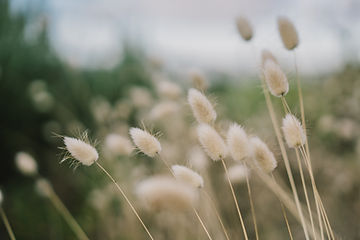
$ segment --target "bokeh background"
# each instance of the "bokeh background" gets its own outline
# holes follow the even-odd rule
[[[156,90],[153,83],[154,73],[161,73],[182,87],[184,97],[190,85],[189,72],[195,69],[203,72],[210,84],[209,93],[217,98],[219,114],[229,119],[238,121],[268,139],[279,156],[259,82],[259,68],[260,52],[263,48],[271,50],[278,59],[288,75],[290,82],[294,85],[294,56],[283,48],[276,26],[276,16],[288,16],[296,25],[300,39],[299,47],[296,51],[304,92],[308,126],[316,169],[316,177],[335,230],[342,239],[360,239],[359,220],[360,212],[359,172],[360,166],[360,18],[360,2],[356,0],[332,1],[321,0],[273,1],[260,0],[222,1],[152,1],[108,0],[74,1],[0,0],[0,153],[0,186],[5,196],[4,207],[19,239],[74,239],[73,234],[48,201],[35,193],[33,179],[21,175],[14,165],[14,155],[20,151],[27,151],[38,161],[40,173],[50,180],[58,194],[92,239],[135,239],[121,234],[121,226],[118,235],[106,235],[99,222],[103,220],[92,205],[92,189],[102,188],[107,181],[96,169],[88,168],[69,169],[67,165],[59,165],[61,141],[52,133],[73,135],[78,131],[89,129],[91,136],[100,140],[112,129],[127,135],[127,126],[141,126],[143,110],[135,106],[136,91],[145,90],[151,95],[144,105],[146,110],[156,98]],[[254,40],[250,43],[243,42],[236,30],[235,20],[238,15],[245,15],[251,22],[255,30]],[[291,89],[288,100],[299,114],[296,89]],[[118,198],[112,202],[114,216],[123,216]],[[127,167],[145,164],[121,158],[121,162]],[[0,226],[0,239],[7,239],[5,228]],[[108,116],[109,109],[118,109],[118,115]],[[151,169],[153,163],[149,161],[144,165]],[[264,233],[271,237],[272,232],[265,229]]]

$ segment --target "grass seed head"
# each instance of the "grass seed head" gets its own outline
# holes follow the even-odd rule
[[[266,83],[272,95],[279,97],[284,96],[286,95],[289,89],[289,84],[286,76],[278,64],[270,59],[267,59],[265,63],[263,71],[264,71],[264,75]]]
[[[248,41],[252,39],[253,35],[253,31],[252,27],[247,19],[243,17],[238,17],[236,21],[237,28],[242,38],[246,41]]]
[[[229,150],[230,154],[234,160],[239,161],[240,161],[249,156],[250,152],[250,146],[248,142],[248,138],[246,133],[244,129],[239,125],[235,123],[229,127],[227,135],[227,143]]]
[[[177,179],[186,183],[187,183],[196,188],[201,188],[204,186],[204,182],[202,177],[196,172],[191,169],[184,166],[178,165],[173,165],[171,168],[176,178]]]
[[[105,139],[105,145],[106,149],[110,151],[112,154],[117,155],[122,155],[127,156],[131,154],[134,148],[130,140],[126,137],[119,135],[120,134],[110,133],[112,134],[108,134]]]
[[[18,152],[15,156],[15,163],[20,172],[25,175],[29,176],[33,176],[37,174],[38,172],[38,167],[37,163],[33,157],[29,154],[24,152]]]
[[[134,143],[139,149],[139,150],[145,154],[150,157],[155,157],[155,155],[160,153],[161,151],[161,145],[157,138],[156,138],[152,135],[146,131],[139,128],[131,128],[129,132],[132,139]]]
[[[231,166],[228,170],[228,175],[232,183],[237,184],[246,181],[246,177],[249,177],[250,175],[250,169],[244,165],[242,164],[237,164],[233,166]]]
[[[204,150],[212,160],[217,161],[222,159],[226,157],[227,155],[227,147],[223,139],[222,138],[215,129],[207,124],[200,124],[197,129],[198,137],[199,141],[202,146]]]
[[[277,21],[278,25],[278,29],[284,46],[285,46],[286,49],[291,50],[297,47],[299,43],[298,34],[295,27],[291,21],[288,18],[284,17],[279,17]]]
[[[306,135],[304,129],[301,124],[299,120],[293,115],[291,114],[287,114],[283,119],[283,124],[282,128],[286,142],[290,148],[297,148],[304,145],[306,141]]]
[[[157,88],[158,94],[162,97],[170,99],[178,99],[181,95],[182,91],[180,87],[176,83],[168,81],[162,80],[157,84]]]
[[[278,62],[276,58],[274,56],[269,50],[265,49],[261,52],[262,68],[266,67],[265,66],[265,64],[267,60],[271,60],[276,63],[278,64]]]
[[[268,147],[260,138],[256,137],[252,137],[250,140],[252,147],[253,155],[255,162],[255,163],[259,168],[260,169],[266,173],[271,173],[277,166],[277,162],[273,154]]]
[[[65,137],[63,138],[65,146],[65,147],[68,152],[70,156],[64,158],[61,162],[62,162],[69,158],[72,158],[84,165],[89,166],[93,164],[94,162],[98,160],[99,156],[99,155],[96,149],[91,145],[82,140],[75,138],[69,137]]]
[[[210,123],[214,122],[217,116],[217,115],[212,105],[205,95],[204,95],[199,91],[195,89],[191,88],[188,92],[188,101],[191,107],[193,113],[196,119],[199,123]]]

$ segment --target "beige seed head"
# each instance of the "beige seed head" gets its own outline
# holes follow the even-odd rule
[[[29,154],[24,152],[18,152],[15,156],[15,163],[20,172],[25,175],[32,176],[36,175],[38,172],[38,168],[37,163],[33,157]]]
[[[222,159],[226,157],[227,155],[227,147],[224,141],[214,128],[206,124],[200,124],[197,129],[198,138],[204,150],[212,160],[217,161]]]
[[[278,29],[284,46],[285,46],[286,49],[291,50],[297,47],[299,43],[298,35],[295,27],[291,21],[288,18],[284,17],[279,17],[277,21],[278,25]]]
[[[239,183],[246,181],[246,177],[250,177],[250,169],[244,165],[242,164],[236,164],[238,165],[231,166],[228,170],[228,175],[232,183],[236,184]]]
[[[179,105],[176,103],[172,101],[165,101],[159,103],[153,107],[149,114],[150,119],[153,120],[162,120],[167,118],[173,116],[179,111]]]
[[[35,185],[35,189],[40,196],[46,197],[50,197],[52,193],[52,187],[48,180],[47,180],[43,178],[39,178],[36,182]]]
[[[249,22],[246,18],[242,17],[238,17],[236,21],[237,28],[242,38],[246,41],[252,40],[251,39],[253,35],[253,31],[251,26]]]
[[[249,156],[250,152],[250,146],[248,142],[248,138],[246,133],[243,128],[239,125],[235,123],[229,127],[227,135],[227,144],[229,148],[229,151],[233,159],[237,161],[240,161]]]
[[[263,49],[261,54],[262,62],[262,68],[266,67],[265,66],[265,64],[267,60],[271,60],[276,63],[278,64],[278,61],[277,60],[272,53],[268,50],[264,49],[264,51]]]
[[[161,210],[186,211],[192,208],[196,203],[198,199],[198,195],[196,189],[181,181],[178,181],[173,178],[161,176],[155,176],[142,181],[136,187],[136,194],[141,202],[143,203],[148,210],[156,211]]]
[[[71,155],[74,159],[78,161],[84,165],[89,166],[93,164],[94,162],[98,160],[99,156],[97,150],[91,145],[79,139],[74,138],[70,137],[64,137],[64,143],[67,150]],[[62,161],[66,160],[66,158],[65,157]]]
[[[263,171],[266,173],[269,173],[273,171],[277,166],[277,162],[273,154],[269,149],[267,145],[260,139],[257,137],[251,137],[250,140],[252,146],[254,161],[255,159],[255,164]]]
[[[283,120],[283,124],[282,128],[286,142],[290,148],[296,148],[301,146],[305,144],[306,140],[306,136],[303,128],[300,122],[295,116],[291,114],[287,114]]]
[[[214,122],[217,116],[217,115],[212,105],[208,99],[201,92],[193,88],[189,90],[188,95],[188,101],[191,107],[193,114],[198,122],[201,123],[210,123]]]
[[[162,80],[164,81],[160,81],[157,85],[157,90],[159,95],[165,98],[174,99],[178,99],[181,95],[182,90],[181,89],[176,83],[168,81]]]
[[[142,152],[150,157],[153,157],[161,152],[161,145],[157,138],[156,138],[152,135],[146,131],[143,130],[139,128],[131,128],[129,132],[132,139],[134,143],[139,149]]]
[[[189,184],[192,186],[194,186],[196,188],[201,188],[204,186],[204,182],[202,177],[196,172],[184,166],[178,165],[174,165],[171,167],[176,179],[177,179]]]
[[[112,154],[117,155],[123,155],[127,156],[131,154],[134,148],[130,140],[126,137],[122,136],[118,134],[112,133],[113,134],[108,134],[105,139],[105,145],[106,149],[110,151]]]
[[[289,90],[289,86],[288,81],[286,76],[277,63],[269,59],[265,62],[264,69],[264,74],[265,80],[270,91],[272,95],[279,97],[281,96],[285,96]]]
[[[191,82],[193,87],[201,91],[206,91],[208,87],[208,83],[206,79],[203,74],[198,71],[194,70],[190,72],[190,76]]]

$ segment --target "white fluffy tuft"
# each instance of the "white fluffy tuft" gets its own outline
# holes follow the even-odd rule
[[[139,128],[131,128],[130,131],[130,135],[132,139],[135,144],[139,149],[142,152],[150,157],[154,157],[157,154],[161,152],[161,145],[159,141],[152,135],[146,131],[143,130]]]
[[[216,130],[207,124],[200,124],[197,129],[198,138],[204,150],[212,160],[216,161],[225,158],[227,155],[227,147],[224,141],[220,135],[218,134]]]
[[[182,90],[181,89],[176,83],[168,81],[162,80],[164,81],[160,81],[157,85],[157,90],[160,96],[171,99],[178,99],[181,95]]]
[[[264,65],[264,74],[265,80],[270,91],[272,95],[279,97],[281,96],[285,96],[287,93],[289,89],[289,84],[286,76],[277,63],[270,59],[267,59]]]
[[[236,23],[238,31],[243,39],[246,41],[250,41],[253,36],[253,31],[251,26],[249,22],[246,18],[242,17],[238,17],[236,21]]]
[[[277,21],[278,25],[278,29],[283,43],[286,49],[291,50],[297,47],[299,43],[298,34],[295,27],[291,21],[288,18],[284,17],[279,17]]]
[[[287,114],[283,120],[283,124],[282,129],[287,143],[290,148],[296,148],[301,146],[305,144],[306,140],[306,136],[303,128],[300,122],[295,116],[291,114]]]
[[[32,176],[36,175],[38,172],[38,168],[37,163],[33,157],[29,154],[25,152],[18,152],[15,156],[15,162],[17,167],[21,173],[25,175]]]
[[[267,145],[260,139],[257,137],[252,137],[250,140],[252,146],[254,161],[255,159],[255,164],[263,171],[266,173],[269,173],[273,171],[277,166],[277,162],[273,154],[269,149]]]
[[[237,161],[240,161],[249,156],[250,152],[250,146],[248,142],[248,138],[246,133],[244,129],[239,125],[235,123],[229,127],[227,135],[227,144],[229,148],[229,151],[233,159]]]
[[[161,210],[186,211],[195,205],[198,199],[198,194],[196,189],[180,181],[178,181],[173,178],[161,176],[155,176],[142,181],[136,187],[136,194],[148,210],[156,211]]]
[[[199,91],[195,89],[191,88],[188,92],[188,101],[191,107],[193,113],[196,119],[199,123],[210,123],[214,122],[217,116],[217,115],[212,105],[205,95],[204,95]]]
[[[238,165],[231,166],[228,170],[228,174],[230,179],[232,183],[236,184],[237,183],[241,183],[247,180],[245,179],[250,176],[250,169],[244,165],[242,164],[236,164]]]
[[[171,167],[176,179],[177,179],[189,184],[192,186],[194,186],[196,188],[201,188],[204,186],[204,182],[202,177],[196,172],[184,166],[178,165],[174,165]]]
[[[89,144],[84,142],[84,141],[74,138],[70,137],[64,137],[64,143],[68,152],[70,153],[72,157],[84,165],[89,166],[93,164],[94,162],[98,160],[99,156],[97,151],[94,147]]]
[[[123,155],[127,156],[131,154],[134,148],[130,140],[127,138],[118,134],[112,133],[113,134],[108,134],[105,139],[105,145],[106,149],[110,151],[112,154],[117,155]]]

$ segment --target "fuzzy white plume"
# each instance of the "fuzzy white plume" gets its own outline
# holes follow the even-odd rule
[[[139,128],[131,128],[129,132],[132,139],[134,143],[139,149],[142,152],[150,157],[154,157],[157,154],[161,152],[161,145],[159,141],[152,135],[146,131],[143,130]]]
[[[29,154],[25,152],[18,152],[15,156],[15,162],[17,167],[21,173],[25,175],[32,176],[36,175],[38,172],[38,167],[37,163],[33,157]]]
[[[287,93],[289,89],[289,84],[286,76],[277,63],[270,59],[267,59],[264,65],[264,75],[266,83],[272,95],[279,97],[281,96],[285,96]]]
[[[176,178],[177,179],[189,184],[192,186],[194,186],[196,188],[201,188],[204,186],[204,182],[202,177],[196,172],[184,166],[178,165],[173,165],[171,168]]]
[[[78,161],[84,165],[89,166],[93,164],[94,162],[98,160],[99,156],[97,150],[91,145],[79,139],[74,138],[70,137],[64,137],[64,143],[67,150],[71,155],[74,159]]]
[[[188,101],[191,107],[193,114],[198,122],[201,123],[210,123],[214,122],[217,116],[217,115],[212,105],[208,99],[201,92],[193,88],[188,91]]]
[[[305,144],[306,140],[306,137],[305,132],[300,122],[295,116],[291,114],[287,114],[283,120],[283,124],[282,128],[286,142],[290,148],[296,148],[301,146]]]
[[[218,134],[216,130],[207,124],[200,124],[197,129],[198,138],[204,150],[212,160],[216,161],[225,158],[227,155],[227,147],[224,141],[220,135]]]
[[[255,162],[255,163],[260,169],[266,173],[269,173],[273,171],[277,166],[277,162],[273,154],[268,147],[260,138],[256,137],[251,137],[250,140],[252,147],[253,155]]]
[[[251,150],[247,135],[244,129],[239,125],[235,123],[229,127],[227,135],[227,144],[229,148],[229,151],[233,159],[237,161],[240,161],[249,156]]]

